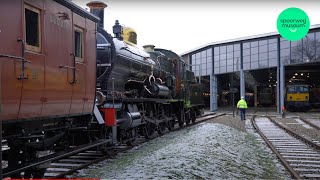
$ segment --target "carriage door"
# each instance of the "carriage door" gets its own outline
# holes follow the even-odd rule
[[[71,62],[73,58],[72,53],[73,51],[72,46],[72,36],[73,30],[72,17],[72,12],[67,8],[59,4],[54,1],[44,1],[46,9],[44,15],[44,25],[45,29],[43,37],[45,39],[44,43],[46,56],[45,65],[45,91],[43,101],[42,116],[64,116],[69,114],[69,110],[71,105],[72,87],[69,77],[72,71]]]
[[[17,118],[20,102],[22,83],[18,78],[22,71],[21,62],[22,52],[22,41],[18,41],[18,39],[22,39],[22,17],[21,13],[22,5],[20,1],[4,0],[0,1],[2,7],[0,13],[0,53],[0,120],[13,119]],[[7,16],[11,14],[15,13],[14,20],[13,20]]]
[[[72,102],[70,110],[70,115],[82,114],[83,110],[84,103],[85,97],[85,89],[86,81],[85,83],[86,63],[87,63],[85,57],[85,43],[86,31],[85,27],[86,23],[85,18],[82,17],[74,13],[73,14],[73,47],[74,51],[73,52],[74,58],[72,63],[75,68],[73,71],[71,82],[73,82],[72,85]]]
[[[22,92],[21,97],[21,103],[18,118],[23,119],[35,117],[39,117],[41,115],[42,107],[43,102],[42,101],[44,86],[44,55],[42,39],[43,24],[42,22],[43,18],[42,13],[43,15],[43,1],[39,1],[26,3],[30,1],[25,1],[24,8],[24,27],[25,53],[25,57],[28,61],[24,63],[24,74],[21,78],[23,82]]]

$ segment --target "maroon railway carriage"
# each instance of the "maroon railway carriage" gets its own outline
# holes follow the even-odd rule
[[[71,116],[91,113],[93,108],[95,93],[95,75],[96,63],[96,42],[95,38],[96,24],[97,19],[85,11],[67,1],[40,0],[2,0],[0,10],[0,34],[1,40],[0,44],[1,96],[0,100],[1,110],[0,118],[2,121],[17,120],[21,120],[33,118],[47,118],[70,115]]]
[[[4,174],[17,165],[29,162],[38,157],[39,152],[56,149],[63,143],[60,139],[67,133],[64,129],[68,129],[68,133],[78,128],[81,135],[81,128],[86,127],[94,106],[96,81],[96,24],[99,19],[71,2],[63,0],[1,0],[0,12],[0,119],[3,125],[3,138],[9,147],[3,151],[3,158],[9,161],[9,170],[4,169]],[[30,171],[26,171],[25,176],[37,177],[38,169],[34,168]],[[78,139],[87,139],[82,136],[74,137],[75,144]],[[65,139],[64,143],[71,142]],[[83,118],[73,118],[79,116]]]

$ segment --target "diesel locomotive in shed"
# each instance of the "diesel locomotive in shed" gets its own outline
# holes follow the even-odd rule
[[[0,119],[2,126],[2,154],[3,160],[8,162],[8,166],[2,168],[4,177],[31,178],[39,178],[43,176],[48,163],[57,158],[71,154],[77,150],[82,150],[98,146],[110,146],[121,143],[131,144],[138,136],[152,137],[156,131],[160,134],[173,129],[175,124],[182,126],[195,121],[196,117],[202,114],[204,105],[201,100],[202,88],[195,80],[194,75],[189,69],[187,64],[174,52],[164,49],[154,49],[154,46],[145,46],[145,51],[136,47],[137,33],[131,28],[122,27],[117,21],[113,28],[114,37],[103,29],[103,20],[105,4],[98,2],[92,2],[88,4],[91,14],[70,1],[64,0],[44,0],[40,1],[28,0],[2,0],[0,10],[0,35],[1,39],[0,48]],[[15,13],[15,17],[7,15]]]

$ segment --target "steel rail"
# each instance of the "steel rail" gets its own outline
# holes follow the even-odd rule
[[[82,152],[91,148],[99,146],[107,143],[111,141],[109,140],[98,140],[98,141],[88,144],[80,146],[75,149],[70,150],[66,152],[61,152],[46,156],[35,161],[30,163],[22,164],[13,169],[8,169],[10,168],[3,169],[3,177],[6,177],[12,174],[21,172],[22,171],[35,166],[49,162],[57,160],[62,158]]]
[[[191,124],[190,125],[186,125],[182,127],[175,128],[175,129],[171,131],[167,131],[167,132],[161,135],[159,134],[149,139],[145,138],[142,139],[142,141],[136,144],[131,145],[133,146],[128,146],[124,148],[117,149],[118,146],[114,146],[116,147],[110,149],[111,151],[115,151],[111,154],[115,155],[119,153],[122,153],[133,148],[134,147],[143,143],[148,142],[154,139],[169,133],[171,132],[178,131],[185,128],[190,127],[197,124],[216,118],[222,116],[226,115],[226,113],[214,114],[216,113],[210,113],[205,115],[204,115],[197,118],[198,119],[203,118],[205,118],[201,120]],[[67,175],[71,175],[72,174],[78,170],[82,169],[88,166],[106,159],[110,158],[110,154],[108,154],[100,157],[89,162],[73,168],[69,170],[58,174],[58,175],[50,177],[45,177],[46,179],[50,179],[63,178]]]
[[[320,130],[320,127],[314,124],[309,121],[306,120],[307,118],[303,116],[300,115],[300,114],[296,114],[299,116],[299,120],[300,119],[305,123],[318,130]],[[315,117],[319,118],[316,116],[315,116]],[[313,114],[312,116],[314,116]]]
[[[285,159],[276,149],[268,139],[258,127],[255,121],[256,115],[253,115],[251,119],[251,122],[253,126],[262,138],[267,144],[271,150],[275,153],[278,158],[284,166],[290,173],[294,179],[301,179],[301,178],[298,174],[289,164]]]
[[[314,149],[319,150],[320,150],[320,145],[317,144],[308,139],[307,139],[304,137],[298,134],[282,125],[273,119],[267,116],[268,119],[282,129],[291,135],[304,142],[313,147]]]

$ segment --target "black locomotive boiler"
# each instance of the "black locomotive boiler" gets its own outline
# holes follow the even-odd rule
[[[150,138],[157,130],[161,135],[167,129],[172,130],[177,122],[181,126],[186,123],[194,122],[197,116],[201,115],[204,105],[201,97],[202,91],[201,84],[196,83],[193,72],[188,70],[188,65],[175,53],[169,50],[163,49],[154,49],[153,45],[144,46],[144,50],[140,49],[136,46],[137,40],[137,34],[133,29],[126,27],[122,27],[117,20],[113,28],[114,37],[103,29],[103,5],[96,3],[89,3],[90,12],[98,16],[102,21],[98,23],[97,34],[97,85],[96,104],[102,115],[101,116],[108,126],[116,126],[117,133],[113,133],[113,138],[121,142],[130,143],[137,137],[141,135]],[[99,118],[98,114],[95,118]]]

